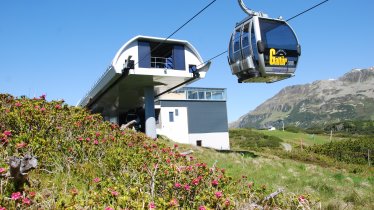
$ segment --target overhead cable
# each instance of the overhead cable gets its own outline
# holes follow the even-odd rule
[[[177,29],[161,42],[146,55],[139,60],[134,66],[136,65],[147,57],[153,52],[159,48],[161,46],[169,39],[184,27],[189,23],[203,12],[208,8],[214,3],[218,0],[214,0],[212,1],[202,9],[193,16],[183,24]]]

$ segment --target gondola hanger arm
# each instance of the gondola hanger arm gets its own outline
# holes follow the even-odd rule
[[[244,3],[243,0],[238,0],[238,2],[241,8],[244,12],[250,16],[266,16],[266,14],[264,14],[261,12],[257,12],[253,10],[248,8]]]

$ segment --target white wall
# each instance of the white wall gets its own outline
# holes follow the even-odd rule
[[[195,145],[197,140],[202,140],[202,147],[206,147],[213,148],[219,150],[230,150],[229,136],[228,132],[202,133],[197,133],[189,134],[188,129],[188,112],[187,107],[161,107],[159,119],[159,125],[156,126],[158,127],[156,130],[157,134],[166,136],[172,140],[179,143]],[[174,122],[169,122],[169,112],[173,112],[174,116]],[[176,110],[178,110],[178,116],[176,116]]]
[[[228,150],[230,149],[229,138],[229,133],[227,132],[218,132],[216,133],[199,133],[189,134],[189,143],[193,145],[196,145],[196,141],[199,140],[203,141],[202,142],[202,147],[207,147],[216,149],[221,150]]]
[[[159,121],[160,125],[158,126],[161,128],[156,129],[157,134],[166,136],[172,140],[179,143],[187,144],[189,143],[188,128],[188,112],[186,107],[162,107],[160,112]],[[170,122],[169,119],[169,112],[173,112],[174,118],[174,122]],[[176,114],[176,110],[178,110],[178,117]]]

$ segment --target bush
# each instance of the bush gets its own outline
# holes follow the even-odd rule
[[[299,133],[303,132],[303,129],[295,126],[289,125],[290,126],[286,126],[285,129],[286,131],[294,133]]]
[[[17,209],[25,208],[36,209],[155,209],[233,209],[245,204],[254,203],[270,207],[291,208],[296,208],[299,203],[296,195],[283,195],[265,202],[264,198],[272,189],[256,188],[245,179],[235,181],[226,175],[224,170],[215,167],[211,168],[190,156],[181,155],[178,149],[178,145],[169,146],[160,140],[150,139],[143,134],[134,132],[130,130],[120,131],[117,125],[104,122],[100,115],[92,115],[83,109],[69,106],[62,101],[47,102],[44,96],[32,99],[22,98],[18,99],[8,95],[0,94],[0,153],[2,157],[0,161],[0,178],[7,170],[7,164],[5,160],[12,156],[23,156],[28,153],[35,155],[39,161],[38,168],[29,173],[31,185],[25,187],[23,191],[16,192],[11,184],[11,180],[7,179],[1,184],[0,208]]]
[[[326,144],[320,145],[315,145],[309,148],[310,151],[318,154],[322,154],[333,158],[339,161],[356,164],[368,164],[368,156],[371,151],[372,154],[374,150],[374,146],[373,142],[372,137],[368,136],[369,137],[359,137],[355,139],[344,140],[336,142],[331,142]]]
[[[230,140],[231,148],[250,149],[256,149],[263,148],[267,147],[274,148],[280,147],[282,141],[283,140],[279,138],[274,136],[268,136],[268,135],[257,132],[254,131],[250,129],[246,129],[242,128],[243,129],[231,129],[229,135],[230,133]]]

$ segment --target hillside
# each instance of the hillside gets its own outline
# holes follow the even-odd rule
[[[285,124],[289,125],[291,124],[302,127],[309,127],[313,125],[319,125],[335,123],[347,120],[374,120],[374,67],[366,69],[355,69],[347,73],[338,79],[334,80],[326,80],[316,81],[310,84],[290,86],[283,89],[273,97],[269,99],[259,106],[254,110],[243,116],[235,122],[230,125],[234,128],[245,127],[262,128],[270,126],[280,127],[283,119]]]
[[[46,102],[45,95],[35,99],[15,98],[9,95],[0,94],[0,209],[103,209],[107,210],[124,209],[248,209],[259,207],[290,209],[301,205],[308,207],[316,204],[306,195],[285,192],[275,198],[265,197],[277,189],[254,186],[252,180],[246,178],[234,179],[228,176],[224,169],[217,168],[215,164],[209,165],[190,155],[183,154],[178,145],[159,139],[151,139],[142,134],[127,130],[121,131],[117,125],[104,122],[99,115],[92,115],[83,109],[68,106],[61,101]],[[25,164],[29,161],[36,165],[35,158],[38,163],[35,169]],[[16,166],[14,160],[24,157]],[[17,174],[13,173],[16,169],[22,173]]]

